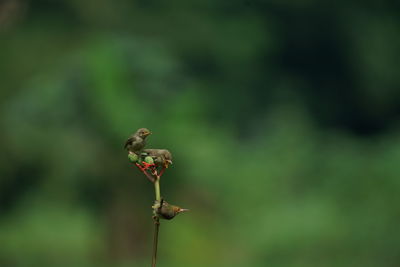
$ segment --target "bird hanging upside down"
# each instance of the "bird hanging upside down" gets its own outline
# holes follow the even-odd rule
[[[152,207],[155,211],[156,215],[163,219],[170,220],[180,213],[189,211],[189,209],[185,209],[181,208],[178,206],[172,205],[161,199],[161,202],[156,201],[155,205],[152,206]]]

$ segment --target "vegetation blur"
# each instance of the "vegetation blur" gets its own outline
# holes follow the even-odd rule
[[[131,133],[144,126],[154,132],[147,140],[147,148],[167,148],[173,153],[174,163],[161,178],[162,194],[168,201],[192,210],[170,222],[163,222],[160,229],[158,264],[165,267],[244,266],[296,267],[305,266],[400,266],[399,202],[400,188],[400,73],[400,3],[393,1],[288,1],[266,0],[201,1],[105,0],[89,1],[1,0],[0,5],[0,113],[2,158],[0,164],[0,267],[45,266],[67,267],[150,266],[153,228],[151,206],[154,200],[154,187],[128,160],[123,145]]]

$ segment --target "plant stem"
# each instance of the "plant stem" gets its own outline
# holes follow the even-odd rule
[[[135,164],[140,171],[153,183],[155,182],[155,178],[150,175],[144,170],[141,168],[140,164],[136,163]]]
[[[155,267],[156,265],[157,256],[158,238],[159,228],[160,224],[159,219],[160,218],[156,217],[154,219],[155,231],[154,231],[153,248],[153,252],[152,263],[152,267]]]
[[[156,265],[157,256],[158,238],[159,229],[160,225],[159,218],[156,214],[153,218],[154,222],[155,230],[154,229],[153,248],[152,267],[155,267]],[[156,202],[157,201],[160,205],[161,203],[160,186],[159,182],[160,178],[160,176],[156,176],[156,180],[155,178],[154,183]]]
[[[155,191],[156,201],[161,202],[160,187],[159,180],[161,179],[158,177],[157,176],[154,182]]]

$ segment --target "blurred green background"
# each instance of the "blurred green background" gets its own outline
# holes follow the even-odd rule
[[[0,165],[0,266],[83,266],[150,266],[153,227],[150,208],[154,199],[153,186],[128,162],[123,145],[128,136],[138,128],[147,127],[154,133],[148,139],[148,147],[169,149],[174,154],[174,164],[163,177],[161,185],[162,194],[168,201],[191,209],[190,213],[180,215],[173,221],[164,221],[160,228],[159,266],[253,266],[364,266],[400,266],[399,200],[400,184],[400,48],[400,4],[392,0],[361,4],[357,1],[281,1],[273,0],[203,1],[105,0],[89,1],[1,0],[0,5],[0,146],[2,151]]]

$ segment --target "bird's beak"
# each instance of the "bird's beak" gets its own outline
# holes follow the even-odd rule
[[[178,213],[190,211],[191,210],[187,209],[180,208],[178,212]]]
[[[145,135],[146,136],[151,135],[149,134],[153,134],[150,132],[146,132]]]
[[[164,167],[167,168],[170,166],[168,165],[173,163],[172,162],[171,160],[165,160]]]
[[[167,168],[168,168],[168,165],[171,164],[172,164],[172,160],[168,159],[166,161],[165,159],[164,167]]]

